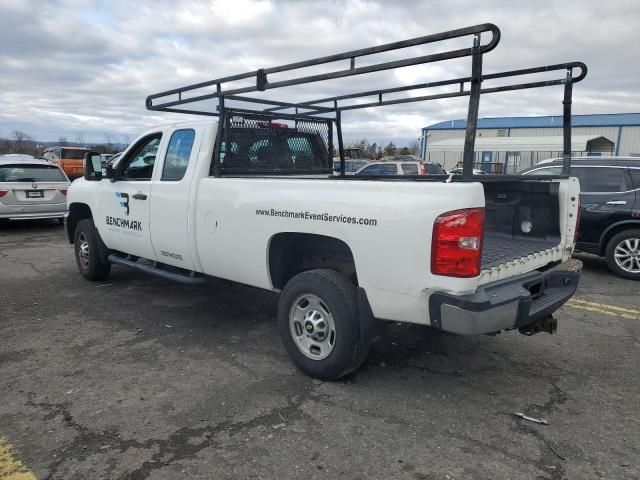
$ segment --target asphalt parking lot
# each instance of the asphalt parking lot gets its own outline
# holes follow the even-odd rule
[[[213,279],[204,287],[185,287],[115,267],[107,282],[89,283],[80,278],[62,228],[54,222],[28,222],[0,226],[0,479],[125,479],[226,478],[253,479],[343,478],[354,479],[628,479],[640,477],[640,284],[612,276],[601,260],[586,256],[583,280],[575,299],[559,312],[559,334],[527,337],[514,333],[468,338],[439,334],[419,326],[390,326],[388,336],[376,345],[363,368],[344,380],[335,383],[315,381],[300,374],[289,361],[275,330],[276,296],[269,293]],[[516,418],[513,411],[548,420],[546,426]]]

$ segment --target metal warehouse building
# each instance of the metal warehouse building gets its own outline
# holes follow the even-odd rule
[[[561,157],[563,148],[562,123],[562,116],[541,116],[539,117],[500,117],[479,119],[476,139],[475,168],[494,173],[513,173],[533,165],[544,159]],[[574,115],[572,119],[572,153],[577,156],[598,156],[605,155],[640,156],[640,113],[621,113],[614,114]],[[421,144],[421,155],[425,161],[440,163],[446,170],[462,165],[462,156],[466,124],[466,120],[452,120],[435,124],[422,129]]]

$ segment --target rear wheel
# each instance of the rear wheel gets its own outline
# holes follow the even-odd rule
[[[74,238],[74,247],[76,260],[80,273],[87,279],[93,281],[106,279],[110,271],[111,264],[103,262],[99,255],[98,242],[98,233],[92,220],[90,219],[82,219],[76,226]]]
[[[634,229],[620,232],[611,238],[606,247],[606,258],[608,266],[615,274],[624,278],[640,280],[640,230]]]
[[[369,348],[368,337],[361,330],[358,314],[357,293],[356,287],[343,275],[333,270],[319,269],[301,273],[293,277],[286,285],[281,294],[278,307],[278,326],[283,343],[291,360],[305,373],[311,377],[327,380],[337,379],[357,369],[365,359]]]

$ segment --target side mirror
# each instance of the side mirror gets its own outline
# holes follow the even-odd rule
[[[85,180],[92,181],[98,181],[102,179],[102,158],[100,153],[91,151],[85,154],[84,163],[84,175]]]

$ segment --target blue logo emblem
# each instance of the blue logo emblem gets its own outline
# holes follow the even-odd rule
[[[125,210],[125,215],[128,216],[129,214],[129,196],[127,193],[119,192],[115,192],[115,196],[119,201],[120,206]]]

